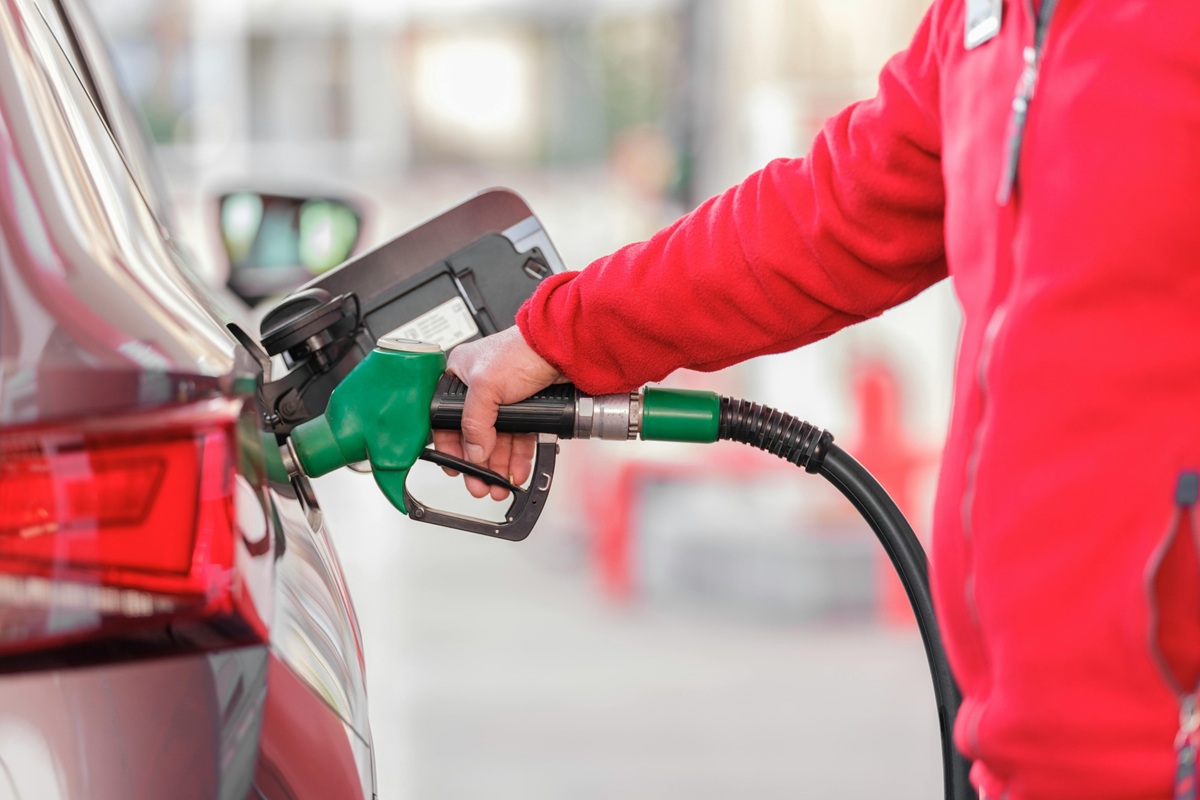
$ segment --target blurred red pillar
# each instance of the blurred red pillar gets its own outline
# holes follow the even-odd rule
[[[604,499],[593,498],[592,518],[597,520],[594,557],[601,589],[606,598],[619,603],[630,600],[633,593],[631,554],[631,530],[636,479],[638,466],[636,462],[622,462],[616,469],[607,491],[601,495]]]

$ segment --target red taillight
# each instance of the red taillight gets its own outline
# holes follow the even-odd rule
[[[259,639],[266,633],[239,571],[246,550],[237,521],[234,487],[239,478],[238,405],[227,401],[215,402],[77,424],[0,429],[0,655],[169,623],[177,640],[182,622],[215,625],[234,640]]]
[[[147,457],[102,455],[85,451],[73,453],[46,453],[36,450],[28,456],[8,457],[0,466],[0,536],[16,536],[35,541],[42,535],[59,531],[119,524],[135,524],[143,520],[156,494],[165,467],[163,458],[152,456]]]

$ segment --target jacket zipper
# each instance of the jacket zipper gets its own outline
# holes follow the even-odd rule
[[[976,630],[979,634],[985,662],[988,658],[982,640],[982,623],[978,607],[975,580],[973,514],[979,464],[990,417],[988,411],[988,372],[995,345],[1007,315],[1007,298],[998,303],[990,313],[984,333],[976,378],[981,404],[980,420],[967,462],[967,475],[962,508],[962,529],[967,548],[968,568],[965,579],[964,598],[966,607]],[[1045,46],[1046,34],[1058,0],[1041,0],[1041,7],[1035,10],[1032,0],[1026,0],[1027,13],[1034,24],[1034,43],[1023,50],[1024,65],[1015,90],[1006,139],[1004,165],[997,194],[997,204],[1003,208],[1010,202],[1016,182],[1019,159],[1026,128],[1029,108],[1035,92]],[[967,756],[975,760],[980,756],[979,731],[983,706],[971,705],[971,712],[967,722],[967,737],[971,752]],[[1012,291],[1010,285],[1005,287],[1006,294]]]
[[[1012,112],[1009,120],[1005,148],[1004,167],[997,193],[997,203],[1002,206],[1008,204],[1016,184],[1021,149],[1026,129],[1029,107],[1034,97],[1050,21],[1057,6],[1058,0],[1041,0],[1039,9],[1035,10],[1033,0],[1026,0],[1027,11],[1035,27],[1033,45],[1023,48],[1024,67],[1019,78],[1012,102]]]
[[[1179,703],[1179,727],[1175,738],[1176,766],[1174,790],[1176,798],[1196,798],[1196,775],[1197,759],[1200,746],[1200,685],[1187,690],[1176,679],[1157,641],[1159,621],[1159,613],[1154,582],[1176,536],[1191,535],[1195,552],[1200,553],[1200,532],[1197,528],[1195,516],[1200,480],[1194,472],[1179,475],[1175,499],[1176,510],[1167,533],[1152,556],[1145,575],[1144,584],[1149,612],[1148,644],[1154,663],[1164,681]],[[1180,533],[1186,521],[1187,530]]]
[[[1005,319],[1007,308],[1006,303],[1001,303],[994,309],[986,327],[978,363],[976,378],[981,404],[981,419],[976,431],[967,464],[967,479],[963,497],[962,514],[962,530],[968,553],[968,570],[965,577],[964,596],[966,608],[973,624],[981,639],[981,649],[985,649],[983,660],[987,660],[985,646],[982,642],[982,622],[978,607],[975,581],[973,509],[977,487],[977,475],[983,445],[989,425],[990,416],[987,407],[989,391],[987,375],[995,342]],[[967,736],[971,752],[966,754],[971,760],[979,757],[979,740],[978,731],[982,707],[973,703],[967,723]]]

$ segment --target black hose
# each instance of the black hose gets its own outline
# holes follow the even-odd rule
[[[831,434],[783,412],[746,401],[722,397],[718,438],[746,443],[776,455],[813,473],[822,475],[850,501],[872,528],[900,577],[918,623],[931,673],[937,705],[943,761],[945,797],[949,800],[975,800],[977,796],[968,779],[970,764],[953,746],[952,731],[961,696],[951,673],[938,630],[928,578],[928,566],[925,552],[906,519],[884,489],[864,467],[834,443]]]

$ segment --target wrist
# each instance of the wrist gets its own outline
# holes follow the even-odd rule
[[[566,272],[556,274],[542,281],[532,296],[522,304],[515,317],[515,325],[527,347],[561,376],[567,375],[565,359],[554,345],[555,341],[564,339],[563,334],[572,328],[565,320],[555,320],[552,295],[560,288],[574,280],[578,272]],[[552,331],[558,335],[546,335]]]

